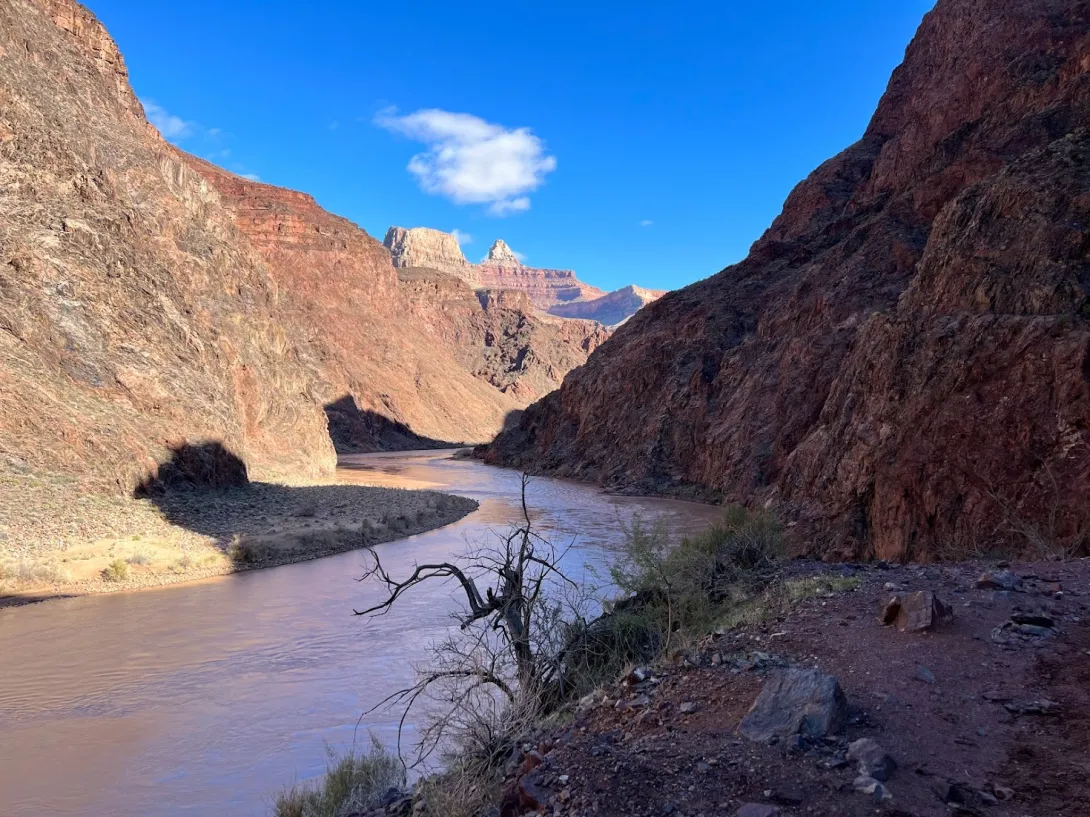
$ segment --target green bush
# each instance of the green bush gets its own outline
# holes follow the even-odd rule
[[[649,527],[637,518],[627,531],[624,555],[611,567],[611,577],[624,596],[615,609],[628,615],[640,617],[646,626],[660,633],[662,647],[667,649],[673,639],[704,635],[731,606],[747,598],[769,580],[772,571],[785,554],[782,526],[773,514],[762,509],[751,510],[736,505],[726,508],[722,517],[701,534],[684,539],[674,546],[660,523]]]
[[[120,582],[126,580],[129,574],[129,565],[123,558],[117,558],[106,567],[102,572],[102,576],[104,580],[112,582]]]
[[[322,779],[312,784],[297,785],[283,791],[276,796],[274,806],[274,817],[345,817],[379,807],[390,789],[400,788],[405,782],[404,770],[400,761],[386,751],[380,742],[372,734],[370,751],[363,755],[352,751],[340,758],[330,749],[327,770]]]

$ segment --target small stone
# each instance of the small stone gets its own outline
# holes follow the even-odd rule
[[[1054,715],[1059,714],[1062,708],[1059,703],[1046,699],[1045,698],[1027,701],[1011,702],[1004,704],[1004,708],[1013,714],[1020,715]]]
[[[633,685],[644,682],[651,677],[651,673],[649,669],[642,667],[637,667],[627,676],[626,681],[629,685]]]
[[[805,795],[801,788],[793,786],[781,786],[773,789],[768,797],[775,802],[784,805],[792,806],[801,804],[805,799]]]
[[[888,781],[896,769],[896,763],[890,755],[878,744],[870,738],[863,738],[853,742],[849,747],[847,756],[850,761],[856,762],[860,776],[872,778],[878,781]]]
[[[940,801],[947,805],[961,805],[966,804],[967,800],[965,791],[956,784],[948,781],[937,781],[933,784],[932,789]]]
[[[886,582],[883,586],[884,591],[895,591],[898,589],[898,585],[892,582]]]
[[[918,664],[915,669],[915,679],[932,685],[936,683],[935,677],[932,671],[926,667]]]
[[[853,785],[854,790],[860,793],[872,796],[876,802],[879,802],[892,799],[892,795],[888,791],[879,781],[871,777],[865,775],[861,775],[854,780]]]
[[[988,589],[1010,591],[1016,590],[1021,587],[1022,582],[1021,578],[1006,570],[998,570],[996,571],[986,571],[974,584],[975,589]]]
[[[1015,795],[1015,791],[1010,788],[997,785],[993,787],[993,792],[996,798],[1001,801],[1009,801],[1013,799]]]
[[[698,707],[695,702],[688,701],[680,703],[679,712],[682,714],[692,714],[696,712]]]
[[[766,804],[746,803],[737,810],[736,817],[777,817],[780,812],[778,808],[774,806]]]

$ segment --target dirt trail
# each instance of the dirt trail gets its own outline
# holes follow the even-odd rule
[[[1021,580],[1016,590],[974,587],[987,566],[978,563],[941,567],[863,567],[795,564],[792,571],[846,574],[859,578],[856,590],[807,599],[784,618],[716,636],[655,673],[657,679],[633,689],[621,684],[578,716],[574,725],[555,735],[556,747],[536,770],[520,780],[521,789],[557,815],[732,815],[749,803],[752,815],[861,815],[1068,817],[1090,813],[1090,627],[1090,559],[1067,563],[1019,564],[1010,571]],[[847,729],[835,737],[762,745],[743,738],[735,731],[768,678],[788,665],[817,668],[838,678],[852,709]],[[954,620],[930,632],[911,634],[881,624],[878,616],[893,592],[931,590],[954,609]],[[892,799],[881,801],[852,789],[858,770],[844,758],[849,742],[871,737],[896,760],[897,769],[884,785]],[[1053,626],[1013,625],[1011,618]],[[523,813],[509,801],[505,814]]]

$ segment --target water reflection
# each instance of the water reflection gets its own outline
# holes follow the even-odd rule
[[[305,563],[149,591],[61,600],[26,608],[0,610],[0,814],[10,817],[49,815],[266,815],[270,792],[287,783],[319,774],[325,766],[325,744],[350,745],[361,713],[377,700],[412,681],[410,664],[425,657],[428,643],[446,628],[457,605],[449,587],[420,586],[380,620],[367,623],[350,612],[378,599],[378,588],[356,582],[363,560],[358,551]],[[519,474],[452,457],[444,451],[350,456],[340,474],[344,480],[400,488],[438,488],[478,499],[481,510],[450,526],[379,547],[385,566],[400,573],[417,561],[450,559],[507,526],[518,514]],[[587,485],[535,478],[527,490],[536,525],[560,542],[575,540],[564,567],[578,578],[587,565],[603,566],[620,542],[619,522],[638,512],[646,517],[661,515],[673,531],[700,530],[717,512],[711,507],[674,501],[607,496]],[[394,713],[380,712],[358,723],[392,744],[397,723]]]

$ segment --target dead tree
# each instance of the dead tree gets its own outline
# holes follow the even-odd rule
[[[419,669],[417,683],[388,697],[371,710],[390,704],[404,703],[401,726],[415,702],[437,684],[444,686],[443,701],[454,712],[472,716],[480,701],[473,698],[487,688],[502,696],[508,708],[540,714],[554,696],[545,690],[554,689],[563,673],[560,621],[563,617],[557,597],[558,588],[581,589],[560,570],[560,563],[570,547],[560,550],[534,530],[526,499],[527,475],[521,476],[521,522],[492,546],[483,546],[468,554],[466,566],[447,562],[420,564],[404,579],[394,578],[384,567],[374,547],[367,547],[372,564],[360,580],[377,582],[387,591],[383,601],[354,613],[361,616],[379,616],[389,611],[399,598],[416,586],[434,580],[456,579],[465,602],[464,611],[457,616],[463,637],[459,642],[449,639],[435,647],[433,665]],[[424,731],[427,752],[437,747],[448,721]]]

